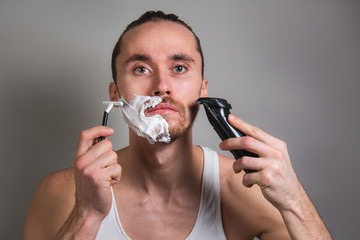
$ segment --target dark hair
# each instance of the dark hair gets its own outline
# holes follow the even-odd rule
[[[204,77],[204,59],[201,47],[199,38],[196,35],[190,26],[180,19],[177,15],[173,14],[165,14],[164,12],[160,11],[148,11],[142,15],[136,20],[130,23],[123,32],[115,45],[112,55],[111,65],[112,71],[112,76],[115,83],[116,83],[117,72],[116,69],[116,57],[120,54],[121,42],[124,35],[130,30],[135,27],[147,22],[154,21],[168,21],[180,24],[188,29],[194,35],[196,42],[196,47],[201,56],[202,66],[202,77]]]

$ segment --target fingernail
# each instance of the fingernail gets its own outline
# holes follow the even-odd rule
[[[235,116],[231,114],[229,114],[229,119],[234,120],[235,120]]]

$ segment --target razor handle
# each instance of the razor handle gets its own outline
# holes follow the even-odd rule
[[[109,113],[105,111],[104,111],[102,123],[102,126],[107,126],[108,117]],[[93,144],[94,145],[101,141],[105,140],[105,137],[103,136],[98,137],[100,138],[94,139]]]
[[[228,122],[228,116],[230,113],[231,106],[225,99],[217,98],[212,98],[208,97],[206,98],[199,98],[195,103],[203,104],[207,116],[210,123],[213,127],[222,140],[225,140],[229,138],[233,138],[247,136],[246,134],[235,128]],[[257,154],[250,152],[246,150],[229,150],[235,158],[236,160],[244,156],[259,157]],[[244,169],[246,173],[256,172],[256,170]]]

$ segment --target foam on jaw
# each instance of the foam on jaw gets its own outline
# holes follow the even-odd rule
[[[162,97],[156,96],[151,97],[149,96],[145,96],[135,95],[133,99],[128,103],[122,96],[121,100],[124,102],[124,106],[120,108],[125,122],[129,125],[132,130],[136,132],[138,136],[144,137],[152,144],[156,142],[160,142],[169,143],[170,141],[169,126],[167,122],[163,117],[159,115],[155,115],[148,117],[145,116],[145,110],[150,107],[154,107],[162,101]]]

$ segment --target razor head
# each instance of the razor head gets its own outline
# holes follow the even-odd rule
[[[237,137],[237,135],[230,134],[232,133],[230,132],[234,132],[229,129],[233,127],[228,123],[227,118],[230,113],[231,106],[232,105],[227,102],[227,100],[220,98],[207,97],[203,98],[199,98],[196,102],[196,103],[203,104],[205,111],[209,121],[221,138],[223,140],[224,140],[230,137]]]
[[[103,104],[107,104],[105,105],[107,106],[105,112],[108,113],[109,113],[111,109],[115,106],[122,106],[125,104],[121,101],[103,101]]]
[[[228,123],[227,118],[230,113],[231,105],[225,99],[217,98],[205,97],[207,98],[199,98],[196,102],[203,105],[207,116],[209,121],[222,140],[233,137],[238,137],[242,136]]]
[[[231,104],[226,101],[226,100],[222,98],[204,97],[205,98],[200,98],[194,102],[198,103],[196,104],[202,104],[206,105],[210,107],[221,108],[231,109]]]
[[[228,103],[227,100],[221,98],[205,97],[203,98],[198,98],[200,99],[196,100],[196,103],[206,105],[210,107],[216,108],[220,108],[231,109],[231,104]]]
[[[112,104],[114,106],[122,106],[125,104],[121,101],[103,101],[103,104],[109,105]]]

